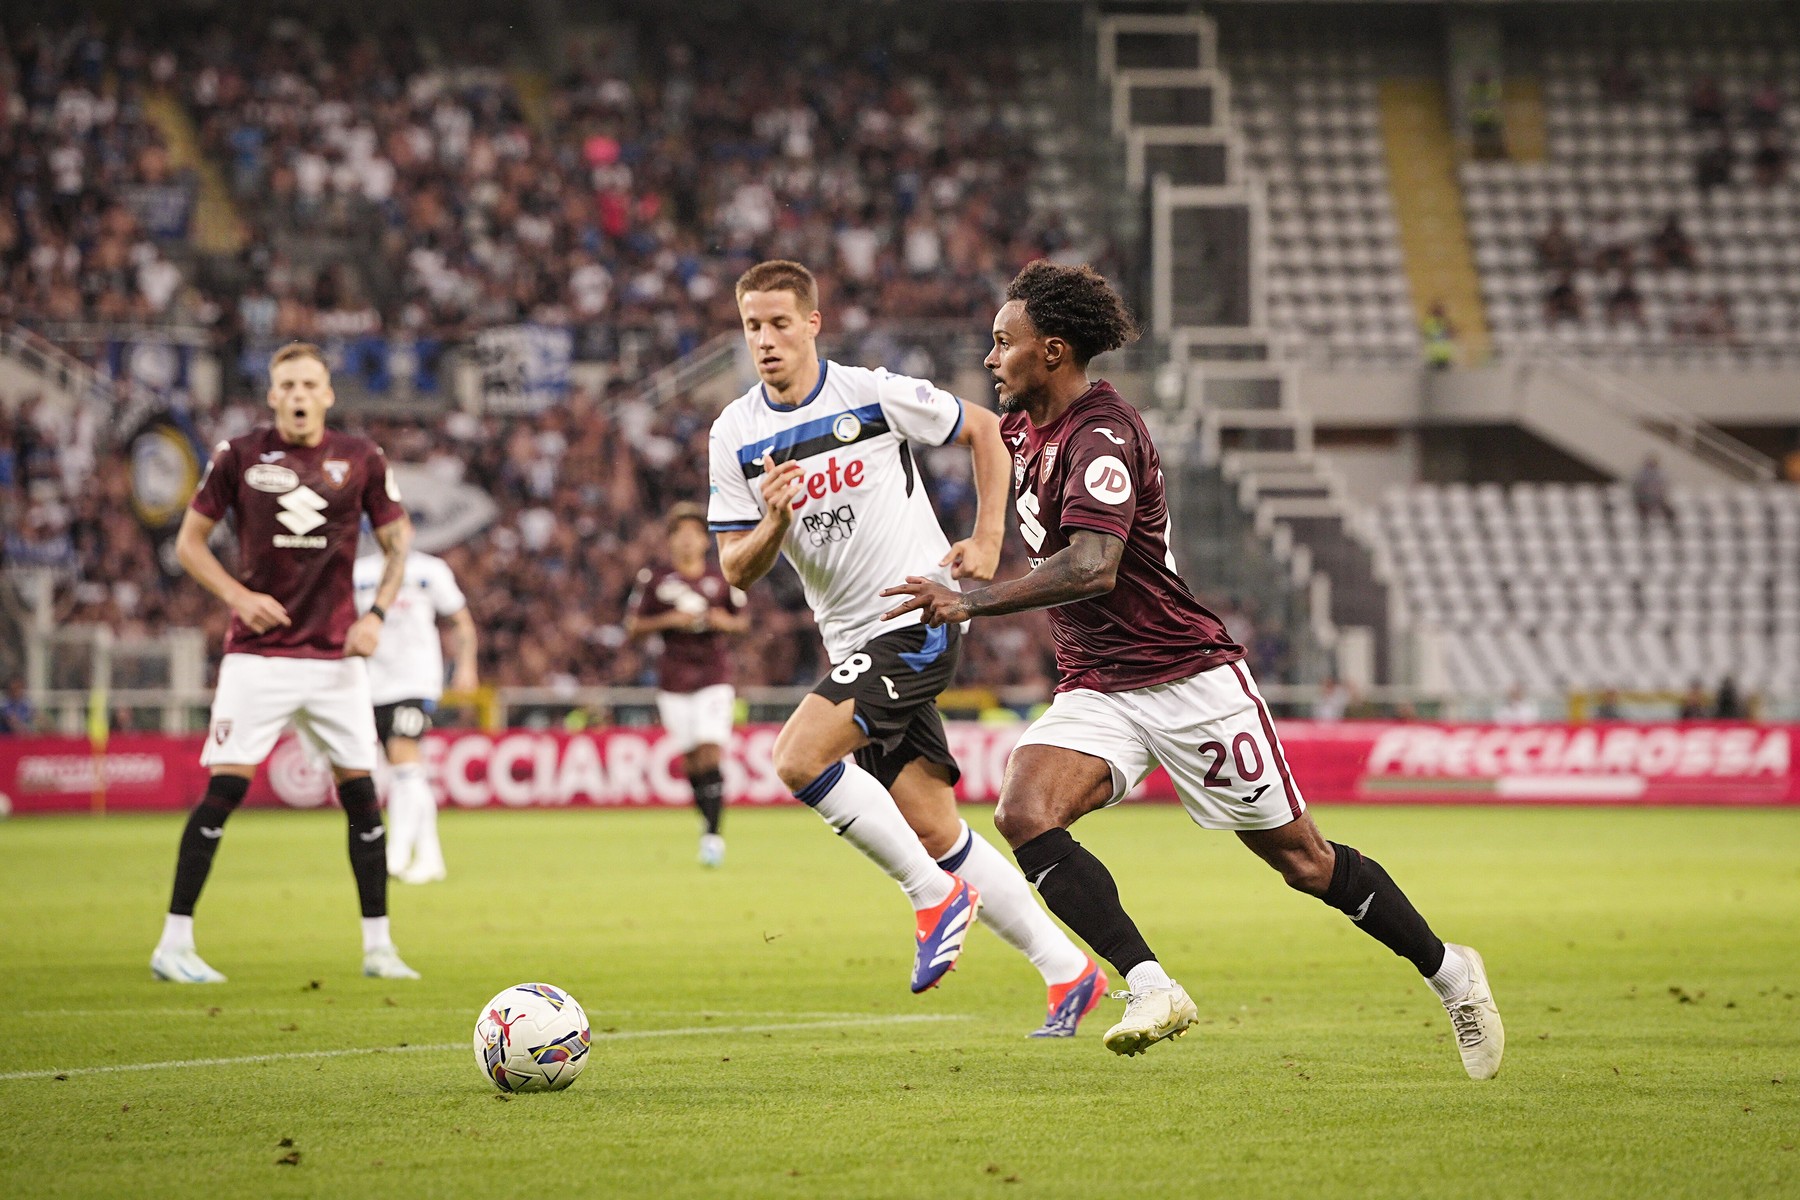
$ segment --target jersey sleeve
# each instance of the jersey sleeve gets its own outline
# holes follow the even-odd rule
[[[890,429],[907,441],[932,446],[942,446],[951,443],[961,431],[964,417],[964,401],[925,380],[883,373],[879,376],[878,395],[881,407]]]
[[[426,560],[432,564],[424,577],[426,593],[437,616],[443,617],[451,616],[467,607],[467,600],[446,562]]]
[[[353,566],[353,591],[355,604],[359,614],[367,613],[372,606],[381,573],[385,565],[385,558],[365,555],[356,559]]]
[[[406,515],[396,480],[383,451],[378,447],[371,445],[366,464],[362,506],[374,529],[379,529],[400,519]]]
[[[1138,501],[1139,481],[1133,476],[1141,459],[1138,430],[1127,422],[1108,422],[1105,417],[1090,418],[1061,448],[1068,461],[1060,511],[1060,526],[1066,530],[1085,529],[1128,538]]]
[[[229,441],[218,443],[190,505],[193,510],[214,521],[222,520],[235,503],[238,492],[241,471],[236,452]]]
[[[751,529],[761,521],[763,511],[758,495],[746,477],[738,456],[738,449],[727,435],[715,426],[709,442],[710,491],[708,509],[708,528],[714,532]]]

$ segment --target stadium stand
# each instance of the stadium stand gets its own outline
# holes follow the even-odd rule
[[[1741,694],[1792,694],[1800,684],[1800,490],[1776,486],[1702,490],[1672,489],[1666,515],[1645,514],[1626,486],[1528,484],[1397,488],[1379,510],[1378,534],[1412,620],[1442,633],[1443,667],[1451,687],[1473,695],[1516,689],[1536,698],[1611,688],[1640,693],[1677,693],[1697,679],[1711,690],[1730,677]]]
[[[1800,194],[1781,160],[1800,135],[1800,97],[1782,94],[1800,74],[1800,41],[1790,15],[1755,22],[1679,10],[1666,16],[1638,14],[1569,27],[1542,53],[1542,89],[1549,155],[1541,162],[1469,161],[1460,168],[1486,305],[1500,354],[1516,355],[1547,347],[1596,357],[1623,368],[1650,365],[1792,365],[1800,360],[1800,238]],[[1542,254],[1538,243],[1556,227],[1567,242],[1560,251]],[[1778,156],[1758,179],[1757,156],[1765,146]]]
[[[1385,360],[1418,356],[1418,327],[1401,258],[1381,130],[1372,55],[1364,48],[1295,49],[1272,35],[1227,53],[1234,111],[1245,139],[1246,166],[1265,183],[1268,209],[1268,324],[1278,340],[1291,350],[1322,345],[1334,358]]]

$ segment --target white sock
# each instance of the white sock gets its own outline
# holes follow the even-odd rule
[[[157,947],[159,951],[173,951],[191,950],[195,947],[192,915],[165,914],[165,925]]]
[[[1087,966],[1088,959],[1042,909],[1017,867],[1003,854],[963,823],[961,836],[952,851],[938,862],[943,869],[960,875],[980,892],[982,905],[978,919],[1038,968],[1047,984],[1066,983],[1080,976]]]
[[[387,865],[390,874],[400,874],[411,864],[414,856],[418,818],[411,781],[416,776],[423,777],[421,764],[407,763],[392,766],[387,773],[386,818]]]
[[[1461,997],[1473,982],[1469,964],[1454,945],[1446,944],[1444,960],[1437,974],[1426,979],[1428,984],[1441,999],[1450,1000]]]
[[[955,884],[930,856],[901,815],[891,796],[876,779],[854,763],[841,761],[796,794],[840,834],[893,878],[907,895],[915,910],[930,908],[948,898]]]
[[[416,868],[427,871],[440,871],[444,865],[437,827],[437,805],[422,764],[415,763],[395,768],[395,791],[407,794],[406,809],[409,820],[408,832],[411,864]]]
[[[391,938],[388,916],[361,919],[363,950],[365,954],[377,949],[391,945]]]
[[[1157,961],[1153,960],[1136,965],[1126,974],[1129,990],[1137,992],[1173,986],[1173,982]]]

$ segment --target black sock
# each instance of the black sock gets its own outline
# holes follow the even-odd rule
[[[705,823],[707,833],[717,835],[720,830],[724,800],[724,784],[721,771],[716,769],[694,772],[688,776],[695,803]]]
[[[348,839],[349,857],[360,897],[361,915],[366,918],[387,916],[387,873],[385,832],[373,779],[367,775],[338,783],[339,799],[348,819]]]
[[[1398,955],[1411,961],[1426,978],[1432,977],[1441,968],[1445,953],[1444,944],[1384,869],[1374,860],[1345,845],[1331,843],[1336,856],[1333,876],[1323,901],[1350,916],[1362,930]]]
[[[1123,976],[1138,965],[1156,958],[1121,904],[1115,882],[1104,864],[1072,838],[1066,829],[1053,829],[1016,848],[1014,854],[1022,873],[1034,885],[1048,908]]]
[[[226,821],[247,793],[250,780],[236,775],[212,775],[202,800],[192,811],[182,833],[169,912],[181,916],[191,916],[209,874]]]

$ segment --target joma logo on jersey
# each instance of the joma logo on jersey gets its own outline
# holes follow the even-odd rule
[[[276,515],[276,520],[292,531],[292,535],[275,535],[272,540],[276,548],[324,549],[328,541],[324,535],[306,536],[327,522],[322,513],[329,503],[308,487],[302,486],[282,496],[277,502],[282,511]]]
[[[860,460],[853,460],[841,469],[834,456],[828,459],[825,471],[806,476],[804,490],[791,506],[798,511],[809,499],[819,499],[847,488],[858,488],[864,480],[864,463]]]
[[[831,543],[847,541],[854,533],[856,525],[856,514],[853,506],[846,504],[833,509],[828,509],[804,516],[801,522],[813,547],[821,547]]]

